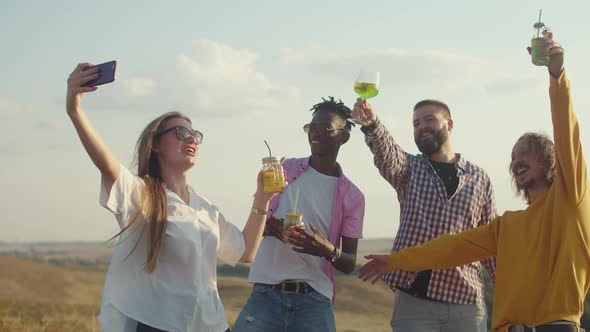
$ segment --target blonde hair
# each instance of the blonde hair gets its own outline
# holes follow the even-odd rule
[[[133,224],[137,220],[140,215],[144,216],[147,222],[148,231],[149,236],[147,250],[147,258],[145,263],[144,270],[149,273],[153,272],[157,265],[157,260],[166,232],[168,222],[167,217],[168,212],[167,207],[167,201],[160,166],[157,155],[153,150],[154,141],[158,139],[158,135],[169,121],[176,118],[181,118],[191,123],[190,119],[184,115],[178,112],[168,112],[151,121],[145,128],[141,134],[136,144],[134,160],[133,164],[137,166],[137,176],[143,179],[145,183],[144,191],[140,205],[136,213],[125,228],[111,239],[116,238]],[[129,255],[131,255],[136,248],[146,228],[144,228],[135,246]]]

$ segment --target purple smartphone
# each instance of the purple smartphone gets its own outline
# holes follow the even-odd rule
[[[95,68],[99,68],[99,77],[93,80],[88,82],[81,86],[87,87],[91,87],[109,83],[113,82],[115,80],[116,62],[115,60],[112,61],[93,66],[85,68],[84,71]]]

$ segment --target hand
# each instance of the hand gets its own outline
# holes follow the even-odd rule
[[[335,246],[326,239],[316,228],[312,223],[310,226],[313,234],[308,233],[305,229],[297,227],[292,227],[288,233],[287,238],[287,242],[294,245],[293,250],[297,252],[322,257],[329,257],[331,253],[335,250]]]
[[[375,121],[377,117],[373,109],[372,110],[372,105],[365,100],[358,98],[355,104],[352,112],[351,117],[358,122],[363,126],[369,126]]]
[[[553,39],[553,32],[550,30],[544,30],[543,33],[544,37],[544,41],[543,45],[544,49],[544,53],[550,57],[551,61],[547,66],[549,71],[551,75],[555,77],[559,77],[563,69],[564,65],[564,50],[562,46]],[[531,47],[526,47],[530,55],[532,51]]]
[[[371,283],[374,284],[376,281],[381,280],[384,275],[389,272],[391,272],[387,270],[387,265],[388,255],[369,255],[364,258],[371,260],[362,266],[359,271],[359,278],[366,282],[372,279]]]
[[[80,63],[69,76],[67,82],[66,109],[68,114],[73,114],[78,112],[82,95],[87,92],[91,92],[97,90],[97,87],[83,87],[82,85],[99,77],[98,69],[96,68],[85,71],[82,70],[93,65],[86,63]]]
[[[265,229],[265,235],[269,236],[273,236],[277,238],[284,243],[286,243],[286,237],[283,231],[283,222],[285,222],[281,219],[278,219],[273,216],[270,216],[268,220],[267,218]]]

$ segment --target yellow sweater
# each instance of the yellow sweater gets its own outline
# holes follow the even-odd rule
[[[558,79],[551,77],[550,82],[551,113],[553,122],[557,170],[556,178],[550,189],[531,198],[531,204],[524,211],[508,211],[487,225],[454,235],[445,235],[419,246],[406,249],[390,255],[388,259],[388,269],[395,270],[419,271],[429,269],[445,269],[497,255],[497,262],[492,321],[493,331],[505,331],[511,324],[525,324],[531,327],[558,320],[567,320],[579,323],[583,310],[583,302],[590,283],[590,198],[587,193],[587,172],[579,137],[579,126],[572,107],[569,82],[564,71]]]

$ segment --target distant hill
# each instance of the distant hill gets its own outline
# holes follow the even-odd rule
[[[107,267],[112,253],[112,246],[104,242],[64,242],[12,243],[0,242],[0,254],[12,256],[50,265],[67,266]],[[361,264],[365,262],[363,257],[368,254],[375,253],[388,253],[392,247],[393,239],[387,238],[382,239],[360,239],[358,247],[358,263]]]
[[[19,258],[26,259],[41,263],[45,263],[50,265],[67,266],[82,266],[95,267],[99,266],[104,267],[108,265],[112,252],[112,247],[105,242],[58,242],[54,243],[48,242],[40,243],[0,243],[0,254],[13,256]]]

